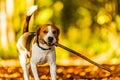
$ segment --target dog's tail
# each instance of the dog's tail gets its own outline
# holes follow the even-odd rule
[[[28,32],[29,24],[30,19],[32,15],[37,9],[38,7],[36,5],[31,7],[30,8],[27,13],[26,18],[26,19],[23,29],[23,33]]]

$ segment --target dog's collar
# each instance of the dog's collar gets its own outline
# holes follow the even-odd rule
[[[44,48],[39,45],[39,43],[37,43],[38,47],[43,50],[51,50],[51,48]]]
[[[51,50],[51,48],[43,48],[43,47],[39,45],[39,43],[38,39],[39,39],[37,35],[37,44],[40,49],[45,50]]]

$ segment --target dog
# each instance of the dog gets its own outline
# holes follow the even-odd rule
[[[40,80],[38,75],[37,68],[37,64],[43,64],[47,62],[49,63],[50,67],[50,72],[52,80],[56,80],[56,55],[55,48],[54,44],[58,42],[59,30],[55,25],[51,24],[44,24],[38,28],[39,29],[35,32],[29,32],[28,30],[29,26],[29,22],[32,15],[37,9],[37,6],[32,6],[28,11],[26,17],[26,21],[23,29],[23,33],[18,40],[17,45],[17,50],[19,53],[19,57],[20,63],[24,73],[24,78],[25,80],[29,80],[29,68],[30,66],[35,80]]]

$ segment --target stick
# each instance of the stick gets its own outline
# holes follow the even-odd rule
[[[55,44],[55,45],[60,47],[70,52],[71,52],[76,55],[82,58],[95,65],[98,67],[103,69],[109,72],[112,72],[112,70],[110,70],[110,69],[103,66],[93,61],[79,53],[73,50],[62,45],[58,43]]]

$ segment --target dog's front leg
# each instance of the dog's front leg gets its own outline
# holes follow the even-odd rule
[[[56,65],[53,61],[53,63],[50,63],[50,71],[52,79],[52,80],[56,80]]]
[[[40,80],[38,74],[37,69],[37,65],[35,63],[31,62],[31,67],[33,75],[35,79],[36,80]]]
[[[29,74],[28,69],[26,63],[26,55],[25,54],[21,54],[19,57],[21,66],[23,70],[24,74],[24,78],[25,80],[29,80]]]

